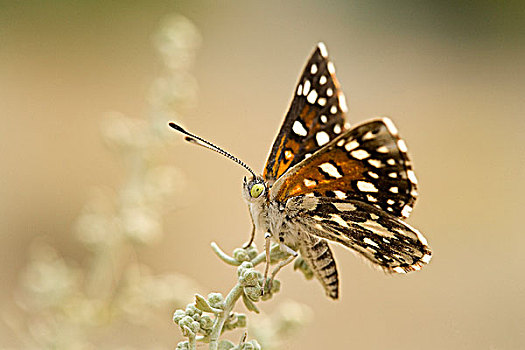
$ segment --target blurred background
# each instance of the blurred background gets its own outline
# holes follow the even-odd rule
[[[406,141],[420,182],[420,197],[409,223],[425,233],[434,252],[432,263],[417,274],[390,277],[373,270],[345,249],[334,247],[343,286],[340,301],[327,300],[319,284],[288,268],[279,275],[283,290],[270,302],[258,304],[265,311],[273,311],[281,301],[291,299],[311,307],[311,322],[281,348],[290,349],[525,349],[525,266],[523,217],[525,189],[525,4],[521,1],[263,1],[145,1],[109,2],[97,1],[0,1],[0,145],[2,160],[0,179],[0,300],[3,309],[0,345],[6,348],[174,348],[182,336],[170,319],[174,308],[191,301],[191,293],[227,292],[237,279],[233,268],[219,263],[208,246],[212,240],[228,251],[247,241],[251,229],[249,215],[241,196],[243,169],[211,152],[183,143],[181,136],[158,128],[173,118],[196,133],[220,145],[261,171],[305,61],[318,41],[325,41],[349,106],[348,120],[354,124],[382,114],[392,118]],[[127,280],[128,297],[120,307],[120,317],[131,324],[114,327],[115,310],[104,312],[91,296],[111,297],[116,277]],[[112,215],[132,226],[125,241],[107,227],[115,224]],[[59,344],[38,343],[55,337],[50,324],[70,338]],[[152,283],[137,292],[134,271]],[[175,39],[165,39],[173,19],[177,17]],[[170,43],[184,55],[169,58]],[[78,327],[63,329],[72,317]],[[67,293],[67,306],[56,300]],[[90,336],[81,335],[86,324],[90,327]],[[175,306],[175,293],[185,296]],[[106,254],[108,246],[123,249]]]

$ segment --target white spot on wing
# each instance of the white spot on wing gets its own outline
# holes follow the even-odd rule
[[[387,175],[392,178],[397,178],[398,174],[396,172],[392,172]]]
[[[389,151],[387,147],[385,146],[381,146],[376,149],[376,151],[380,153],[388,153]]]
[[[421,258],[421,261],[428,264],[429,263],[431,259],[431,255],[427,254],[425,255]]]
[[[357,209],[352,203],[348,203],[342,202],[344,203],[333,203],[337,210],[342,211],[353,211]]]
[[[326,132],[322,131],[318,131],[316,135],[316,139],[318,146],[322,146],[329,142],[330,141],[330,137],[329,136]]]
[[[401,139],[397,141],[397,143],[398,147],[401,152],[407,152],[407,148],[406,143],[402,140]]]
[[[368,131],[365,135],[363,135],[362,139],[365,140],[369,140],[374,138],[375,136],[372,131]]]
[[[368,171],[368,175],[372,177],[373,178],[378,179],[379,177],[379,175],[378,174],[371,171]]]
[[[339,104],[342,111],[346,113],[348,110],[347,104],[346,103],[346,99],[345,97],[342,93],[338,95],[339,100]]]
[[[347,151],[351,151],[353,149],[357,148],[359,146],[359,142],[358,142],[355,140],[351,140],[350,142],[346,143],[345,148]]]
[[[302,91],[303,87],[302,84],[299,84],[297,90],[297,95],[302,95]]]
[[[345,222],[340,215],[335,214],[331,214],[331,219],[339,225],[343,227],[347,228],[351,227]]]
[[[322,57],[326,58],[328,55],[327,49],[324,43],[321,42],[317,45],[318,47]]]
[[[330,113],[332,114],[336,114],[337,112],[337,108],[335,105],[330,108]]]
[[[331,97],[333,94],[333,90],[332,88],[328,88],[326,91],[326,95],[329,97]]]
[[[320,119],[322,123],[326,123],[327,122],[327,118],[326,115],[322,115],[321,114]]]
[[[333,130],[335,134],[339,134],[341,131],[341,126],[338,124],[336,124],[333,129]]]
[[[407,174],[408,178],[413,184],[417,184],[417,179],[415,175],[414,171],[410,170],[407,170]]]
[[[375,186],[375,185],[370,182],[364,181],[358,181],[357,184],[357,186],[360,191],[367,192],[378,192],[378,190]]]
[[[307,101],[312,104],[314,104],[316,101],[318,95],[315,89],[312,89],[308,95],[307,97]]]
[[[318,101],[317,101],[320,106],[325,106],[327,101],[326,98],[319,98]]]
[[[333,191],[335,195],[338,199],[346,199],[346,197],[347,197],[345,193],[339,190],[335,190]],[[343,209],[339,209],[336,203],[334,205],[337,209],[341,210]],[[354,208],[355,210],[355,207]]]
[[[314,186],[316,185],[316,181],[315,181],[305,178],[303,181],[305,185],[305,186],[310,187]]]
[[[367,195],[367,197],[368,201],[373,202],[377,202],[377,200],[374,196],[370,195]]]
[[[401,214],[405,217],[408,217],[410,214],[412,210],[412,207],[408,205],[405,205],[402,210]]]
[[[312,64],[311,67],[310,72],[315,75],[317,73],[318,69],[317,65],[316,64]]]
[[[391,165],[395,165],[396,163],[394,159],[392,158],[391,158],[387,160],[387,164]]]
[[[370,156],[370,154],[365,150],[360,149],[353,151],[350,153],[352,157],[353,157],[359,160],[362,160]]]
[[[319,83],[320,85],[324,85],[327,81],[327,77],[324,75],[323,74],[320,78]]]
[[[344,139],[340,139],[337,143],[337,147],[338,145],[339,147],[343,146],[346,141]]]
[[[375,234],[380,235],[383,237],[387,237],[390,239],[394,239],[395,237],[392,232],[388,231],[384,226],[380,225],[377,221],[368,220],[363,223],[355,223],[359,226],[374,232]]]
[[[366,236],[363,240],[364,243],[367,244],[372,245],[378,248],[379,248],[379,245],[375,242],[367,237]]]
[[[307,131],[304,127],[302,123],[300,121],[296,120],[293,125],[292,128],[293,132],[298,135],[301,136],[305,136],[307,135]]]
[[[393,135],[397,135],[398,132],[397,129],[392,121],[388,118],[383,118],[383,121],[387,128],[389,132]]]
[[[380,168],[382,166],[382,162],[380,160],[374,159],[370,159],[369,158],[368,163],[376,168]]]
[[[395,193],[399,193],[399,191],[398,187],[394,187],[396,186],[390,188],[390,192]]]
[[[304,84],[303,95],[306,96],[307,96],[310,90],[311,84],[309,80],[306,80]]]
[[[394,270],[395,272],[405,274],[406,272],[403,268],[398,266],[398,267],[393,268],[393,272]]]
[[[327,68],[330,74],[335,74],[335,67],[332,62],[328,62],[327,64]]]
[[[324,163],[319,166],[322,170],[332,177],[337,178],[341,178],[342,176],[343,175],[339,173],[337,169],[334,165],[327,162],[328,163]]]

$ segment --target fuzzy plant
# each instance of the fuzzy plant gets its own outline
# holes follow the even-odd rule
[[[263,344],[265,349],[277,349],[279,333],[291,333],[297,324],[303,323],[308,317],[308,311],[304,308],[293,314],[298,317],[291,322],[286,323],[278,330],[269,333],[261,332],[261,327],[256,327],[253,333],[262,336],[259,341],[255,339],[247,340],[248,331],[244,332],[240,341],[236,344],[226,339],[219,339],[224,332],[237,329],[243,329],[247,327],[247,315],[232,311],[240,299],[248,311],[259,313],[256,302],[270,300],[280,289],[280,281],[276,279],[264,278],[263,274],[254,268],[266,260],[266,252],[259,253],[254,245],[244,248],[236,248],[231,255],[226,254],[216,243],[212,243],[211,247],[218,257],[227,264],[237,267],[237,282],[225,297],[220,293],[211,293],[206,297],[195,293],[195,301],[187,305],[185,309],[177,309],[173,316],[173,320],[180,328],[183,335],[189,339],[177,344],[177,350],[195,350],[198,342],[208,343],[209,350],[260,350]],[[274,244],[270,249],[270,263],[274,264],[286,259],[289,255],[281,251],[278,244]],[[300,257],[293,266],[303,272],[308,279],[313,278],[313,273]]]
[[[173,145],[171,134],[166,129],[166,119],[180,119],[191,111],[196,101],[197,92],[195,81],[190,72],[194,56],[200,42],[200,36],[195,26],[181,15],[166,18],[154,40],[166,68],[163,75],[154,81],[149,97],[150,111],[145,118],[130,117],[117,112],[109,113],[100,124],[103,140],[122,165],[123,181],[116,191],[102,187],[93,190],[75,225],[74,235],[83,251],[84,259],[65,258],[46,238],[38,237],[29,250],[29,263],[21,274],[20,285],[15,292],[15,301],[17,308],[1,317],[16,349],[90,349],[131,347],[121,342],[138,344],[138,348],[167,348],[161,343],[141,343],[145,339],[160,339],[159,325],[166,324],[172,305],[182,305],[199,285],[193,279],[179,273],[156,274],[141,260],[141,252],[144,247],[153,245],[163,237],[162,216],[166,207],[173,211],[173,198],[181,191],[184,178],[181,171],[170,164],[169,152]],[[126,332],[136,336],[118,339],[114,334]]]
[[[2,348],[28,349],[81,350],[127,348],[169,349],[174,346],[153,339],[166,339],[170,312],[175,308],[184,308],[175,313],[174,319],[189,341],[178,344],[179,348],[193,348],[196,341],[207,341],[212,348],[228,349],[235,345],[218,339],[227,330],[246,327],[246,316],[231,312],[235,303],[240,297],[255,312],[261,283],[260,276],[253,268],[265,258],[253,248],[236,250],[231,258],[214,246],[215,250],[224,261],[238,267],[239,282],[226,297],[216,293],[209,294],[207,298],[198,295],[193,304],[183,307],[197,290],[203,290],[202,284],[180,272],[157,274],[141,260],[141,249],[160,241],[165,231],[162,225],[162,218],[165,208],[176,210],[170,203],[177,203],[176,196],[183,190],[184,176],[168,156],[173,146],[173,136],[166,126],[167,120],[183,120],[185,115],[191,114],[197,99],[196,83],[190,71],[201,39],[194,23],[179,15],[167,17],[154,39],[156,47],[166,68],[163,75],[154,81],[149,96],[150,111],[146,118],[133,118],[116,112],[110,113],[102,122],[101,133],[106,144],[115,154],[123,168],[123,181],[116,191],[101,187],[93,190],[75,225],[74,235],[84,251],[82,261],[65,257],[46,239],[38,237],[29,248],[29,262],[19,278],[21,282],[15,293],[16,308],[3,307],[2,317],[4,332],[12,337]],[[298,303],[283,303],[274,315],[261,317],[249,332],[258,335],[266,342],[265,349],[278,349],[283,340],[307,319],[308,310]],[[271,292],[260,298],[270,298],[278,289],[279,283],[275,280]],[[255,341],[242,342],[244,349],[259,347]]]

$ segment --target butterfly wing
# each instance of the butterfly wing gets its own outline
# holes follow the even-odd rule
[[[405,273],[418,270],[431,259],[431,252],[426,240],[421,233],[398,218],[376,207],[364,202],[356,200],[341,200],[336,198],[299,196],[291,198],[286,205],[291,224],[312,235],[339,243],[354,250],[387,272],[396,273]]]
[[[325,44],[319,43],[310,58],[303,72],[296,88],[294,96],[287,114],[271,149],[263,175],[268,182],[272,183],[293,166],[312,154],[343,131],[344,127],[344,114],[347,108],[345,100],[335,76],[335,70],[333,64],[329,61]]]
[[[270,189],[270,199],[283,203],[291,197],[307,195],[319,197],[330,197],[342,200],[358,200],[380,209],[396,217],[408,217],[412,209],[417,196],[417,181],[406,152],[406,145],[398,136],[396,128],[390,119],[383,118],[364,123],[345,132],[330,143],[311,156],[287,171]]]

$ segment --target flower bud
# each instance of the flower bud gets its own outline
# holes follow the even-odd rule
[[[181,319],[186,316],[185,312],[182,310],[179,309],[175,311],[173,317],[173,322],[178,324]]]
[[[193,321],[188,328],[189,328],[195,333],[197,333],[200,329],[200,323],[196,321]]]
[[[181,328],[183,328],[185,326],[191,329],[190,325],[191,325],[192,322],[194,322],[193,318],[189,316],[184,316],[178,323]]]
[[[215,308],[222,309],[224,306],[224,299],[221,293],[210,293],[208,296],[208,301],[211,306]]]
[[[187,305],[186,310],[186,315],[191,316],[196,315],[194,314],[201,315],[202,313],[202,311],[198,309],[194,303]]]
[[[210,316],[205,315],[203,316],[202,316],[199,323],[200,323],[200,325],[201,329],[206,329],[204,330],[211,329],[213,325],[213,321]]]
[[[247,320],[246,315],[242,314],[237,314],[237,327],[243,328],[246,327],[247,323]]]
[[[248,287],[244,287],[244,292],[245,294],[250,300],[255,302],[260,300],[261,294],[261,289],[260,287],[250,286],[246,286]]]
[[[258,254],[258,252],[256,247],[252,242],[252,245],[245,249],[245,250],[248,255],[250,259],[250,260],[255,258]]]
[[[241,275],[239,280],[242,286],[257,286],[260,273],[257,271],[252,269],[248,269]]]
[[[240,262],[242,262],[249,261],[250,259],[249,255],[247,253],[244,249],[240,248],[236,248],[233,252],[233,255],[234,259]]]

